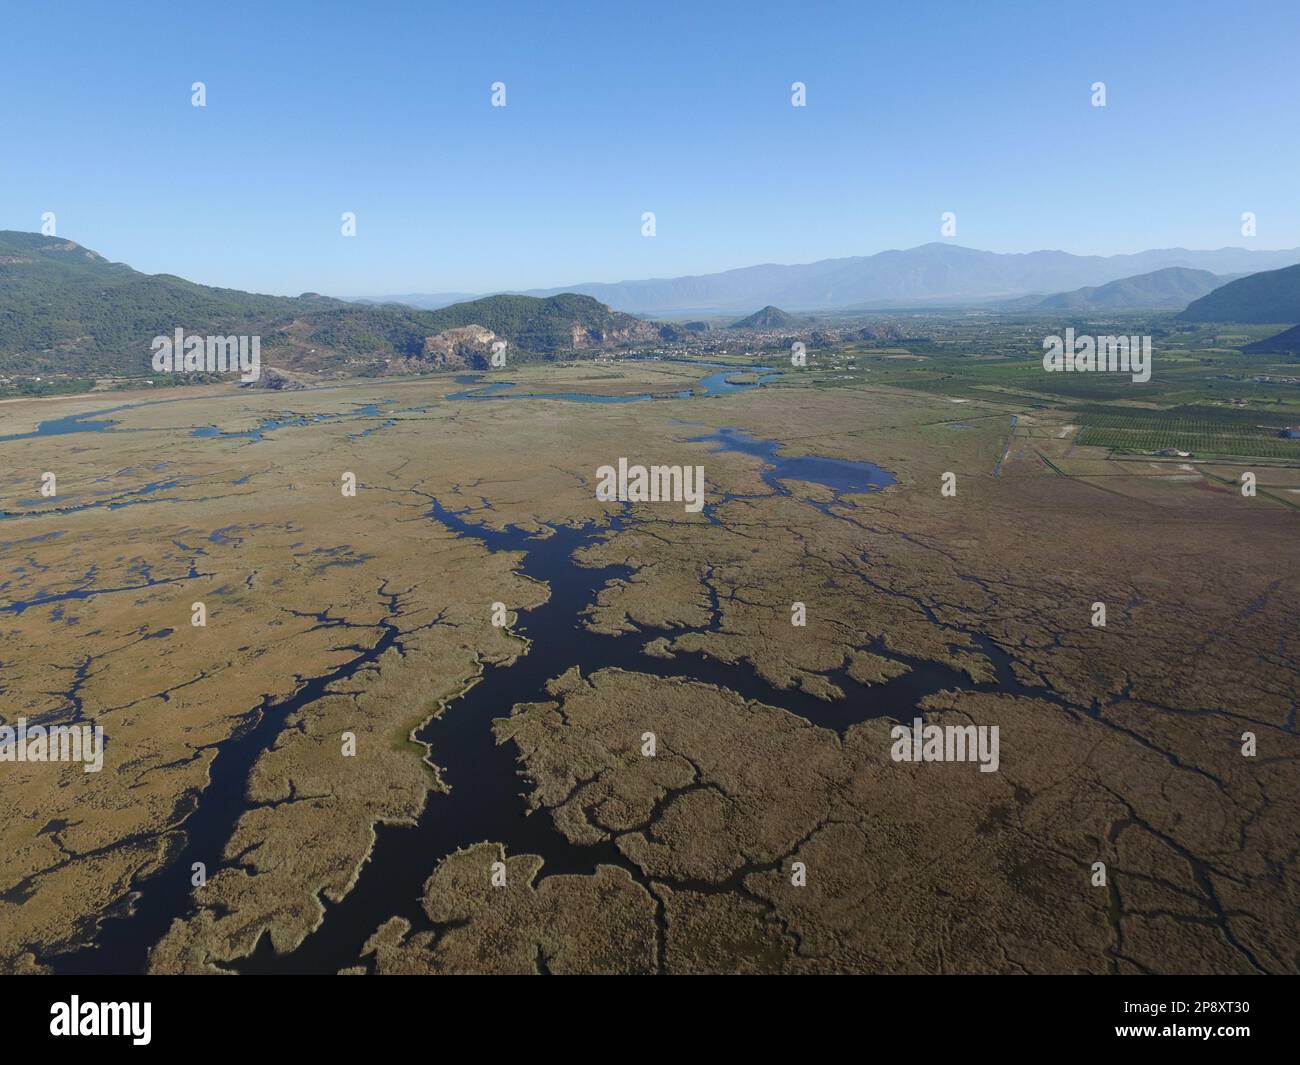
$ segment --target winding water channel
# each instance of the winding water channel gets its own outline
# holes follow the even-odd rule
[[[615,404],[729,394],[759,387],[779,378],[782,373],[760,366],[718,364],[691,360],[693,366],[714,370],[702,378],[694,388],[660,393],[639,393],[627,395],[610,395],[571,391],[555,393],[515,392],[516,383],[508,380],[486,382],[483,374],[464,374],[452,379],[459,384],[473,386],[448,394],[450,401],[519,400],[543,399],[602,404]],[[154,432],[167,429],[121,429],[119,419],[107,416],[143,407],[186,402],[189,397],[145,400],[43,420],[31,431],[0,435],[0,443],[11,441],[85,433]],[[352,404],[350,410],[309,415],[277,415],[266,418],[254,428],[245,430],[223,430],[216,426],[201,426],[192,430],[190,436],[203,439],[242,439],[260,443],[273,430],[301,427],[338,419],[377,419],[392,413],[378,408],[397,404],[395,399],[387,399],[378,403]],[[360,435],[366,435],[396,423],[385,421]],[[752,374],[753,381],[738,381],[734,378]],[[315,391],[328,391],[340,386],[330,386]]]
[[[576,846],[556,830],[547,811],[527,816],[514,744],[497,745],[490,724],[520,702],[547,700],[546,683],[576,664],[585,676],[607,667],[710,683],[794,713],[814,724],[843,733],[852,723],[878,717],[910,721],[921,698],[942,690],[1029,692],[1014,678],[1009,658],[988,639],[972,637],[995,665],[997,681],[977,684],[951,667],[894,653],[877,641],[867,648],[910,666],[909,671],[885,683],[864,687],[839,669],[826,674],[848,697],[831,703],[799,691],[773,689],[745,664],[729,665],[695,653],[664,659],[643,654],[645,642],[670,632],[647,630],[614,636],[594,635],[580,626],[583,613],[609,581],[632,575],[625,566],[584,567],[574,555],[625,527],[621,516],[605,527],[553,527],[548,536],[529,535],[513,527],[498,531],[473,524],[435,502],[428,514],[457,535],[476,539],[491,550],[522,552],[518,571],[550,587],[546,603],[520,613],[516,631],[531,642],[528,651],[509,666],[493,667],[419,732],[451,791],[431,794],[415,826],[378,825],[375,846],[351,892],[337,904],[326,901],[323,924],[292,953],[277,957],[265,935],[253,955],[237,964],[238,971],[258,973],[335,971],[356,964],[364,942],[390,916],[406,917],[416,931],[430,927],[420,903],[424,882],[444,856],[483,840],[501,842],[509,853],[535,853],[545,859],[541,877],[562,873],[590,873],[601,863],[620,866],[641,881],[641,873],[610,843]],[[356,657],[331,674],[311,680],[293,697],[255,709],[238,737],[222,744],[211,766],[211,783],[197,798],[185,824],[185,846],[160,873],[141,882],[134,910],[106,918],[92,948],[44,959],[59,972],[131,972],[145,969],[148,951],[175,919],[194,911],[189,878],[192,861],[204,861],[212,872],[246,807],[246,785],[258,757],[272,745],[289,717],[331,687],[373,664],[389,647],[401,647],[400,632],[389,622],[373,647],[355,646]],[[716,607],[708,632],[719,627]]]
[[[475,524],[434,501],[427,515],[457,536],[475,539],[492,551],[520,552],[518,571],[550,588],[546,603],[519,613],[515,631],[529,641],[528,650],[509,665],[492,667],[419,731],[450,790],[430,793],[416,825],[376,825],[376,842],[352,890],[337,904],[324,899],[325,918],[295,951],[278,957],[264,934],[253,954],[233,967],[248,973],[330,972],[358,964],[361,947],[383,922],[395,916],[407,919],[415,932],[431,927],[420,903],[424,883],[443,857],[481,841],[501,842],[510,854],[533,853],[545,859],[540,878],[562,873],[592,873],[598,864],[617,865],[644,884],[643,875],[613,844],[573,845],[555,827],[547,810],[528,815],[514,743],[497,744],[490,725],[520,702],[546,701],[546,683],[576,665],[585,676],[607,667],[713,684],[784,710],[841,734],[854,723],[880,716],[909,722],[926,695],[946,690],[1044,693],[1021,686],[1005,653],[981,634],[966,634],[993,663],[997,680],[981,684],[945,665],[901,655],[864,638],[864,649],[907,665],[906,673],[870,687],[859,684],[841,667],[825,675],[848,696],[830,703],[797,689],[775,690],[745,663],[729,665],[700,654],[679,654],[669,659],[644,654],[646,642],[682,630],[648,630],[596,636],[581,626],[584,614],[608,582],[633,576],[628,566],[586,567],[576,560],[585,548],[619,533],[630,519],[622,514],[603,526],[551,527],[545,536]],[[42,959],[60,973],[144,972],[150,951],[175,920],[194,913],[191,863],[204,862],[211,876],[247,807],[247,784],[259,757],[273,745],[290,716],[403,643],[398,625],[387,619],[372,646],[353,645],[354,658],[329,674],[309,680],[291,697],[251,709],[236,736],[220,745],[210,768],[210,783],[180,815],[185,841],[161,871],[136,883],[137,900],[104,917],[91,946]],[[894,482],[891,474],[869,463],[810,456],[783,457],[781,444],[725,428],[694,439],[763,459],[763,481],[776,493],[791,494],[785,481],[820,484],[840,495],[876,490]],[[697,396],[760,388],[763,377],[739,383],[733,377],[762,368],[731,366],[701,380]],[[476,386],[452,399],[582,399],[581,393],[508,395],[514,385]],[[290,418],[243,433],[201,431],[195,435],[261,438],[264,432],[299,423]],[[590,402],[627,402],[665,397],[587,397]],[[50,436],[76,430],[62,418],[49,427]],[[399,613],[398,595],[387,589],[390,620]],[[79,431],[104,431],[111,423],[86,421]],[[721,614],[715,597],[709,631],[718,631]],[[372,406],[350,414],[376,416],[382,413]]]

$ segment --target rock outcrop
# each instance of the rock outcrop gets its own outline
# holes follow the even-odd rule
[[[420,358],[433,368],[442,369],[468,368],[485,369],[488,365],[492,344],[499,338],[493,331],[478,324],[449,329],[425,338]]]

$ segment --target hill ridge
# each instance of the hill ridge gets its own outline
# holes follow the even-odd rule
[[[0,230],[0,369],[8,373],[144,374],[149,371],[151,338],[182,328],[191,334],[261,334],[264,359],[284,368],[345,373],[408,372],[425,368],[429,339],[449,329],[477,325],[511,344],[511,357],[548,356],[658,337],[658,326],[607,307],[587,295],[566,293],[544,298],[519,295],[491,296],[429,312],[395,304],[359,304],[311,293],[295,297],[271,296],[198,284],[173,274],[144,274],[66,239]]]

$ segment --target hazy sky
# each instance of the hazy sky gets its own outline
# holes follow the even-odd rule
[[[6,3],[0,83],[0,228],[39,231],[42,211],[56,212],[58,233],[142,270],[263,292],[347,295],[491,290],[698,273],[764,262],[804,262],[937,241],[943,211],[957,214],[956,243],[1005,252],[1052,248],[1100,255],[1153,247],[1300,246],[1300,64],[1300,4],[1289,2],[851,3],[383,3]],[[341,212],[357,213],[357,237],[340,236]],[[1241,212],[1256,212],[1258,236],[1241,237]],[[807,107],[791,107],[792,82],[807,83]],[[206,82],[207,107],[191,107],[192,82]],[[1091,106],[1092,82],[1106,82],[1107,107]],[[505,82],[507,107],[491,107],[490,85]],[[657,236],[640,235],[644,211],[656,212]]]

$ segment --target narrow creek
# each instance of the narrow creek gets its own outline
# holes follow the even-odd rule
[[[260,756],[274,744],[289,715],[327,694],[331,686],[374,664],[391,647],[400,647],[401,630],[389,620],[381,622],[381,636],[372,647],[355,646],[356,656],[332,672],[306,681],[292,697],[274,703],[268,700],[250,712],[237,735],[221,744],[211,765],[207,787],[177,819],[183,821],[184,842],[178,853],[170,855],[162,869],[135,885],[140,894],[132,908],[105,916],[92,945],[71,952],[52,955],[41,960],[59,974],[112,974],[145,972],[149,949],[161,939],[176,918],[192,912],[191,873],[193,862],[203,862],[211,876],[247,805],[247,782]],[[389,596],[390,617],[397,610],[395,593]]]

